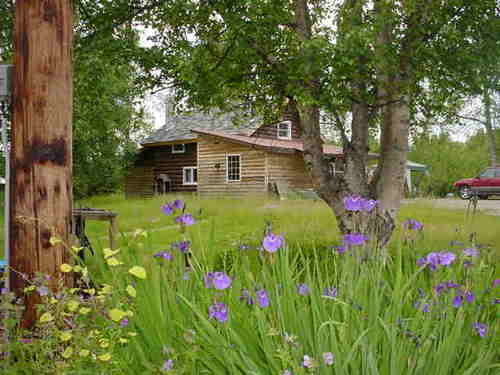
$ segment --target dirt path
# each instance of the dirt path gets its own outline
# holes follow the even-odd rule
[[[437,199],[426,199],[421,198],[413,200],[405,200],[404,202],[408,203],[415,202],[419,202],[426,203],[434,207],[440,208],[444,208],[462,210],[466,210],[469,203],[469,200],[453,199],[449,198]],[[500,199],[488,199],[486,200],[478,200],[477,206],[477,210],[490,215],[500,216]]]

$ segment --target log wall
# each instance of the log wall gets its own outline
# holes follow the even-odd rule
[[[195,167],[197,164],[197,143],[186,143],[184,153],[171,153],[172,148],[171,145],[156,146],[144,148],[138,156],[137,160],[125,179],[125,191],[126,197],[140,196],[143,197],[152,197],[155,193],[155,181],[160,174],[165,174],[170,178],[171,182],[170,187],[172,192],[197,192],[197,185],[183,185],[183,167]]]
[[[198,191],[200,195],[207,196],[218,196],[252,194],[265,194],[267,191],[265,157],[265,151],[248,146],[230,142],[227,142],[217,138],[208,136],[199,136],[198,141]],[[241,181],[226,181],[226,154],[239,154],[241,166]]]
[[[268,179],[269,183],[278,182],[284,183],[287,186],[292,189],[309,189],[313,187],[311,178],[307,170],[301,153],[296,152],[296,153],[287,154],[273,153],[267,153],[267,161]]]

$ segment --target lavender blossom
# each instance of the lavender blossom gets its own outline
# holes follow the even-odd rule
[[[174,365],[174,361],[171,359],[169,359],[164,362],[162,367],[161,370],[162,372],[166,372],[172,370]]]
[[[308,355],[304,355],[303,358],[302,366],[305,368],[312,368],[314,365],[313,359],[309,356]]]
[[[175,219],[176,223],[180,224],[181,225],[190,226],[194,224],[196,222],[191,214],[183,214],[178,216]]]
[[[480,337],[484,337],[487,335],[488,327],[488,326],[482,323],[476,322],[474,324],[473,322],[473,327],[479,335]]]
[[[185,205],[183,201],[179,199],[176,199],[172,204],[172,206],[176,209],[181,210],[183,209]]]
[[[220,322],[223,323],[227,321],[228,317],[228,310],[225,304],[221,302],[209,306],[208,311],[209,315],[209,319],[215,319]]]
[[[364,242],[368,240],[368,238],[366,235],[359,233],[352,233],[348,234],[344,234],[343,239],[344,245],[349,246],[356,246],[363,245]]]
[[[156,258],[161,258],[169,261],[173,259],[173,257],[171,253],[167,251],[162,251],[152,255]]]
[[[333,365],[334,361],[334,357],[333,353],[329,352],[325,352],[324,354],[323,352],[323,360],[325,364],[325,365],[329,366]]]
[[[464,256],[475,257],[479,256],[480,253],[479,252],[476,248],[466,248],[463,251]]]
[[[169,202],[161,207],[162,212],[166,215],[168,216],[172,215],[174,211],[174,207]]]
[[[263,308],[264,308],[268,307],[270,303],[268,295],[266,291],[267,290],[261,289],[256,291],[256,295],[257,301],[260,307]]]
[[[262,247],[267,251],[271,253],[274,253],[284,245],[284,240],[283,236],[279,235],[276,235],[272,233],[268,233],[264,238],[262,243]]]
[[[309,295],[310,291],[309,287],[304,283],[302,283],[297,285],[297,290],[298,294],[305,296]]]
[[[336,287],[325,287],[323,292],[323,296],[329,298],[336,298],[338,293],[338,292]]]
[[[414,219],[407,219],[403,224],[403,226],[409,230],[414,231],[419,231],[423,229],[423,224],[420,222]]]
[[[214,288],[219,290],[223,290],[229,287],[230,286],[232,281],[230,277],[223,272],[210,272],[205,275],[204,279],[206,288]]]

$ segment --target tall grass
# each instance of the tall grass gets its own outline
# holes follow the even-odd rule
[[[304,233],[302,242],[299,232],[287,230],[278,213],[273,221],[275,231],[286,231],[288,246],[273,254],[260,251],[256,246],[246,250],[222,247],[219,239],[225,225],[236,227],[245,205],[232,212],[235,216],[231,223],[226,217],[215,220],[217,215],[228,216],[226,201],[203,207],[215,217],[200,215],[205,219],[183,234],[192,238],[191,271],[186,274],[185,257],[175,252],[173,260],[153,259],[152,252],[158,232],[126,237],[127,241],[121,255],[124,269],[140,262],[148,271],[148,279],[138,282],[134,317],[131,322],[138,335],[123,361],[129,361],[129,374],[159,372],[165,360],[173,360],[172,374],[284,374],[287,369],[294,374],[494,374],[500,372],[498,305],[493,304],[495,296],[492,282],[498,275],[494,251],[484,248],[472,267],[464,269],[462,249],[466,244],[452,248],[459,258],[451,267],[443,267],[433,272],[416,266],[417,258],[434,249],[431,245],[438,238],[449,248],[450,239],[463,239],[467,237],[463,232],[451,229],[446,240],[426,223],[425,234],[405,243],[402,232],[395,237],[390,256],[384,260],[373,257],[362,262],[355,251],[339,254],[325,246],[316,247],[314,242]],[[117,268],[108,268],[98,254],[90,262],[98,280],[125,286],[128,282],[126,272]],[[475,301],[457,308],[452,305],[456,290],[438,294],[435,289],[438,283],[453,281],[462,285],[462,291],[472,291],[476,297]],[[233,278],[230,289],[219,291],[204,288],[204,275],[210,271],[225,271]],[[247,289],[255,300],[255,289],[265,289],[269,293],[270,307],[260,308],[256,302],[250,306],[241,298],[243,289]],[[246,241],[261,244],[264,220],[260,220],[250,216]],[[208,307],[217,301],[228,305],[229,319],[224,324],[208,317]],[[480,337],[472,325],[478,322],[487,324],[489,328],[486,337]],[[338,295],[334,298],[323,296],[324,287],[337,287]],[[335,360],[331,367],[323,363],[322,354],[332,352]],[[296,287],[304,282],[311,291],[307,296],[299,294]],[[314,359],[312,368],[304,368],[304,355]],[[448,219],[451,214],[446,212],[440,220]],[[191,207],[200,202],[188,202]],[[428,303],[429,310],[421,308]]]

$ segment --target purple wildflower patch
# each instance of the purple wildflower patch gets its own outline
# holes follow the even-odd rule
[[[343,239],[344,245],[349,246],[356,246],[363,245],[368,239],[369,238],[365,235],[360,233],[352,233],[348,234],[344,234]]]
[[[162,206],[161,205],[161,209],[164,214],[168,216],[172,215],[174,211],[174,208],[172,204],[168,203]]]
[[[479,335],[481,337],[485,337],[487,334],[488,330],[488,326],[485,324],[479,322],[475,322],[474,324],[473,322],[473,327]]]
[[[302,283],[297,285],[297,290],[298,294],[305,296],[309,295],[310,291],[310,290],[306,283]]]
[[[223,290],[228,288],[231,284],[232,280],[231,279],[228,275],[223,272],[209,272],[204,276],[205,287],[209,289],[214,288],[219,290]]]
[[[284,240],[283,236],[279,235],[276,235],[272,233],[268,233],[264,238],[262,243],[262,247],[267,251],[271,253],[274,253],[284,245]]]
[[[167,251],[162,251],[152,255],[156,258],[161,258],[169,261],[173,259],[173,257],[171,253]]]
[[[221,302],[219,302],[209,306],[208,311],[209,319],[215,319],[220,322],[223,323],[227,321],[228,317],[228,310],[225,304]]]
[[[362,197],[354,195],[344,197],[344,207],[347,211],[351,211],[355,212],[360,211],[368,212],[372,211],[375,206],[379,203],[375,200],[370,199],[366,199]]]
[[[414,231],[421,231],[423,228],[423,224],[420,222],[414,219],[407,219],[403,224],[404,227],[409,230]]]
[[[258,303],[261,308],[265,308],[269,306],[270,302],[269,299],[268,294],[265,289],[261,289],[256,291],[256,295],[257,301]]]
[[[466,248],[463,250],[463,254],[466,256],[471,257],[478,257],[480,253],[479,252],[476,248]]]
[[[323,291],[323,296],[329,298],[336,298],[338,293],[338,291],[336,287],[325,287]]]
[[[191,214],[183,214],[181,215],[180,215],[175,218],[176,223],[181,224],[179,225],[190,226],[192,225],[196,222]]]

